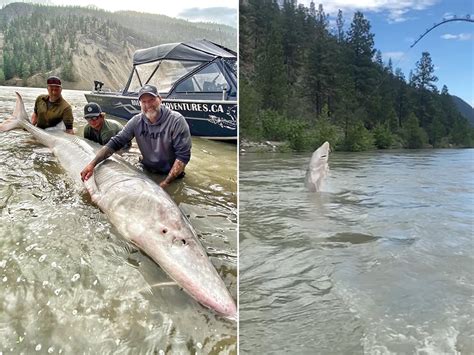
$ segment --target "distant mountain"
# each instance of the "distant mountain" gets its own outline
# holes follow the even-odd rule
[[[460,98],[456,96],[452,95],[450,95],[456,107],[461,114],[468,120],[472,127],[473,125],[474,127],[474,108],[471,106],[466,102]]]
[[[46,5],[53,5],[52,1],[48,0],[39,1],[37,0],[24,0],[21,2],[26,3],[40,3]],[[0,0],[0,7],[3,7],[11,3],[17,2],[19,0]]]
[[[120,11],[112,13],[110,18],[125,27],[142,34],[150,41],[160,43],[181,42],[184,38],[197,39],[197,35],[201,38],[205,38],[221,44],[226,47],[236,51],[237,47],[237,33],[235,28],[220,24],[196,22],[190,22],[185,20],[173,18],[163,15],[142,13],[131,11]]]
[[[131,70],[132,57],[135,50],[165,43],[186,41],[205,38],[234,50],[237,48],[237,29],[224,25],[190,22],[165,16],[130,11],[110,12],[91,6],[86,7],[72,6],[54,6],[25,3],[11,3],[0,9],[0,84],[23,86],[44,86],[45,78],[52,74],[61,75],[65,88],[88,90],[92,87],[93,80],[102,80],[107,88],[117,90],[125,85]]]

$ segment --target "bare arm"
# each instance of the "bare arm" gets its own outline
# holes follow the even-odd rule
[[[31,123],[36,126],[37,122],[37,114],[33,112],[33,113],[31,117]]]
[[[93,160],[80,172],[82,181],[86,181],[87,180],[92,176],[95,166],[112,155],[115,151],[107,146],[103,146],[97,153]]]
[[[185,163],[177,159],[176,159],[170,171],[165,179],[159,185],[163,188],[167,186],[173,181],[181,174],[183,173],[186,165]]]

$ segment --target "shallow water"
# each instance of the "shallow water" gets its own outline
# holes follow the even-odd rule
[[[184,353],[236,353],[236,323],[222,318],[201,306],[178,287],[167,284],[170,280],[154,262],[122,239],[106,218],[74,184],[49,150],[34,142],[28,132],[18,130],[0,134],[0,353],[121,353],[145,354]],[[212,260],[235,299],[237,286],[237,251],[236,145],[214,142],[193,137],[192,158],[185,178],[171,185],[167,190],[190,220]],[[16,90],[23,95],[27,111],[31,113],[36,96],[45,93],[45,89],[0,87],[0,121],[8,118],[13,110]],[[81,135],[85,122],[82,117],[85,100],[82,91],[63,90],[63,96],[72,104],[77,133]],[[122,156],[132,164],[137,165],[139,152],[136,146]]]
[[[392,354],[474,354],[473,314],[474,228],[474,150],[422,150],[360,153],[332,153],[329,159],[330,173],[322,193],[308,193],[304,186],[304,177],[310,154],[248,154],[240,157],[239,185],[240,229],[239,263],[240,277],[240,353],[295,354]]]

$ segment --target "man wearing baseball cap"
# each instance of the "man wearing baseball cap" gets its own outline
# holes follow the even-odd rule
[[[73,129],[73,117],[71,105],[65,100],[63,98],[61,94],[62,90],[62,84],[60,78],[56,76],[50,76],[47,80],[47,85],[48,95],[42,95],[38,96],[35,102],[34,111],[31,118],[32,124],[40,128],[47,128],[55,126],[61,122],[64,122],[67,133],[74,134]]]
[[[109,140],[123,129],[123,126],[117,122],[111,120],[105,119],[105,113],[101,111],[101,107],[96,102],[91,102],[86,104],[84,108],[84,119],[88,120],[84,130],[84,138],[91,140],[100,144],[105,145]]]
[[[81,171],[81,178],[86,181],[93,173],[94,167],[120,149],[131,139],[135,138],[143,158],[141,162],[144,168],[155,173],[166,174],[166,178],[160,183],[160,187],[166,187],[177,178],[183,177],[185,168],[191,157],[191,137],[188,124],[181,114],[168,108],[161,104],[161,98],[155,86],[151,85],[145,85],[140,89],[138,97],[142,112],[131,118],[120,133],[115,136],[100,150],[92,161]]]

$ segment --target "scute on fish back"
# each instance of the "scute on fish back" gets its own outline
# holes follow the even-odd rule
[[[91,178],[83,183],[80,178],[80,172],[94,156],[94,151],[86,142],[78,137],[62,132],[51,133],[33,126],[29,121],[21,96],[17,93],[17,101],[13,117],[0,125],[0,132],[20,127],[31,133],[38,141],[51,149],[69,175],[81,186],[85,186],[92,199],[108,217],[110,221],[124,238],[136,245],[155,261],[180,286],[201,304],[231,319],[237,319],[236,305],[223,281],[210,261],[192,226],[172,199],[161,187],[127,164],[110,158],[97,166]]]
[[[329,170],[328,165],[328,158],[330,150],[330,144],[326,141],[314,152],[311,158],[308,168],[306,172],[305,181],[305,185],[308,190],[312,192],[319,192],[325,179],[327,175]]]

